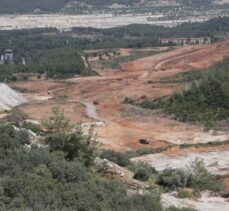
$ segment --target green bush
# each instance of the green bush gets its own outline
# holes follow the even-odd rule
[[[138,168],[137,168],[134,174],[133,178],[141,181],[148,181],[149,177],[150,177],[150,173],[146,168],[140,167]]]
[[[180,198],[188,198],[192,196],[192,193],[189,191],[184,189],[180,189],[177,194],[177,197]]]
[[[156,174],[158,173],[155,168],[148,164],[149,163],[143,162],[138,162],[136,163],[131,163],[128,167],[129,170],[133,172],[135,172],[137,169],[142,168],[146,169],[149,173],[150,174]]]
[[[182,188],[187,187],[202,191],[205,190],[220,191],[222,188],[222,184],[217,180],[216,176],[213,175],[209,172],[207,170],[204,165],[203,161],[196,159],[196,160],[192,162],[190,166],[186,169],[166,169],[159,173],[157,177],[157,184],[163,186],[167,191],[171,190],[175,190],[178,188]]]
[[[178,186],[179,187],[187,187],[187,183],[188,177],[189,175],[183,170],[177,169],[179,170],[171,169],[166,169],[159,173],[159,174],[157,178],[157,184],[165,188],[165,190],[169,191],[170,190],[176,190]]]
[[[116,152],[112,150],[103,150],[100,156],[102,159],[106,159],[115,163],[123,167],[125,167],[129,165],[130,163],[130,161],[127,155],[122,153]]]
[[[22,124],[22,127],[27,129],[33,131],[33,132],[38,134],[43,132],[43,131],[40,125],[32,123],[33,122],[28,122],[24,121]]]
[[[133,99],[129,97],[125,97],[123,101],[124,104],[130,104],[135,105],[136,103],[137,102]]]
[[[222,184],[218,181],[216,176],[212,174],[206,169],[204,164],[202,160],[196,159],[196,160],[192,162],[188,169],[188,170],[190,173],[188,179],[188,181],[187,186],[190,187],[197,189],[201,190],[199,191],[205,190],[220,191],[222,188]]]

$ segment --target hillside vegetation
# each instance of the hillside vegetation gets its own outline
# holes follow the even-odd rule
[[[149,189],[146,193],[142,194],[135,192],[131,194],[127,194],[127,187],[118,181],[109,179],[95,171],[94,159],[98,154],[97,144],[90,134],[86,136],[83,135],[80,126],[73,130],[73,126],[69,124],[69,120],[64,117],[63,111],[57,109],[53,109],[53,115],[48,119],[43,121],[43,125],[44,131],[41,127],[34,130],[41,135],[39,145],[35,144],[31,144],[31,137],[25,128],[35,128],[28,125],[23,124],[24,129],[20,128],[15,129],[14,123],[0,123],[0,130],[0,210],[65,210],[96,211],[117,211],[121,210],[142,211],[170,211],[174,210],[179,211],[195,211],[192,209],[184,208],[180,209],[174,207],[166,209],[163,208],[160,201],[160,192]],[[117,155],[121,156],[117,159],[121,162],[123,155],[115,153],[111,153],[114,160]],[[145,164],[141,167],[144,171],[150,168]],[[109,152],[102,155],[106,157],[112,152]],[[141,173],[139,179],[143,179]],[[150,170],[149,174],[155,173]],[[137,171],[139,176],[139,170],[135,170]]]
[[[163,210],[158,195],[146,194],[148,195],[137,195],[127,196],[127,191],[125,186],[114,180],[108,180],[100,176],[92,171],[93,161],[96,154],[96,143],[89,137],[83,136],[80,128],[72,133],[68,120],[64,118],[62,112],[55,110],[55,115],[43,123],[46,129],[46,135],[44,135],[44,143],[50,146],[40,146],[34,145],[25,148],[25,144],[30,144],[30,139],[28,133],[24,130],[15,130],[13,126],[9,124],[5,125],[1,124],[0,128],[0,204],[1,210],[79,210],[83,211],[122,210],[134,210],[138,211],[145,210],[159,211]]]
[[[188,90],[181,93],[177,93],[172,96],[168,101],[165,107],[166,112],[171,114],[175,114],[178,119],[184,121],[198,121],[211,126],[214,122],[222,120],[229,118],[229,60],[227,60],[222,63],[214,66],[210,72],[202,76],[201,80],[197,82],[193,82],[192,86]]]
[[[155,1],[159,1],[157,0],[148,0],[144,2],[143,2],[139,0],[86,0],[82,1],[78,0],[37,0],[36,1],[32,0],[1,0],[0,3],[0,13],[27,13],[32,12],[37,9],[38,9],[42,12],[57,12],[61,10],[67,6],[65,5],[68,5],[74,3],[84,3],[83,7],[79,4],[77,6],[82,10],[89,9],[88,5],[89,6],[92,6],[97,9],[106,8],[111,5],[114,4],[120,4],[128,6],[131,6],[137,3],[141,3],[143,7],[145,3]],[[202,1],[194,0],[180,0],[176,2],[178,2],[182,5],[187,6],[192,6],[196,7],[203,6],[207,6],[210,4],[212,4],[213,0],[200,0]]]
[[[42,74],[46,74],[46,77],[51,78],[61,78],[74,75],[81,75],[85,76],[93,74],[91,70],[85,66],[84,62],[78,50],[70,48],[58,48],[56,49],[49,49],[51,50],[37,52],[36,54],[33,54],[32,58],[29,60],[27,69],[28,68],[29,68],[33,71]]]
[[[41,50],[33,51],[33,54],[30,56],[25,57],[26,61],[25,65],[20,64],[22,63],[16,64],[0,65],[0,70],[1,74],[0,77],[0,81],[4,81],[7,80],[12,81],[20,79],[21,80],[27,80],[28,74],[35,73],[39,78],[42,74],[47,78],[54,78],[58,79],[60,78],[64,78],[76,75],[86,76],[96,74],[88,67],[86,67],[81,55],[79,51],[75,49],[71,48],[54,48],[56,49],[45,50]]]
[[[166,113],[170,114],[174,114],[177,119],[181,121],[200,122],[204,124],[209,127],[213,127],[216,122],[223,120],[227,120],[229,117],[229,59],[226,59],[224,62],[217,64],[210,68],[206,70],[184,73],[183,75],[176,77],[180,79],[178,81],[176,78],[172,79],[168,79],[171,83],[173,80],[179,82],[185,81],[190,83],[191,81],[191,86],[186,90],[180,93],[174,93],[168,100],[164,99],[159,99],[153,102],[145,101],[141,103],[141,106],[145,108],[163,108]]]
[[[39,9],[44,12],[57,12],[64,8],[66,4],[73,3],[75,2],[80,3],[84,2],[87,5],[91,5],[97,8],[101,7],[105,7],[114,3],[119,3],[127,5],[130,5],[134,3],[139,2],[139,0],[87,0],[83,1],[69,0],[35,0],[37,1],[29,0],[1,0],[0,3],[0,12],[3,13],[15,13],[13,12],[20,13],[25,13],[32,12],[37,9]]]
[[[81,35],[88,34],[99,38],[94,40],[89,44],[90,48],[115,48],[120,47],[129,48],[152,47],[159,46],[158,40],[159,38],[178,37],[193,37],[210,36],[213,42],[216,41],[214,36],[220,33],[225,32],[229,32],[229,17],[223,18],[218,18],[207,21],[203,23],[185,23],[179,26],[170,28],[171,27],[156,26],[144,24],[134,24],[126,26],[107,29],[81,28],[73,28],[71,32]]]

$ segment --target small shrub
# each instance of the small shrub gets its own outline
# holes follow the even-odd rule
[[[32,123],[33,122],[28,122],[24,121],[22,125],[22,127],[32,131],[35,133],[39,133],[43,132],[43,131],[40,125]]]
[[[194,188],[199,189],[202,191],[205,190],[220,191],[222,188],[222,184],[217,180],[216,176],[212,174],[206,169],[203,161],[198,159],[194,160],[196,161],[193,161],[188,169],[188,170],[190,173],[188,180],[188,184],[187,185]]]
[[[123,101],[124,104],[130,104],[134,105],[135,104],[135,100],[131,98],[127,97],[125,97]]]
[[[203,191],[205,190],[220,191],[222,188],[222,184],[217,180],[216,176],[211,174],[205,167],[203,161],[196,159],[197,160],[193,161],[187,169],[166,169],[159,173],[158,177],[157,178],[157,184],[163,186],[167,191],[171,190],[175,190],[180,187],[185,187],[192,188],[195,190]]]
[[[186,198],[190,198],[193,194],[192,195],[192,190],[182,189],[180,189],[177,194],[178,198],[183,198],[181,199]]]
[[[164,187],[166,191],[170,190],[174,190],[178,187],[186,187],[187,185],[187,180],[188,176],[186,172],[185,171],[180,169],[181,170],[170,169],[166,169],[159,173],[159,174],[157,178],[157,184]]]
[[[130,161],[127,155],[125,154],[121,154],[123,153],[116,152],[112,150],[105,150],[101,153],[100,157],[103,159],[106,159],[115,163],[123,167],[125,167],[129,165],[130,163]]]
[[[143,167],[139,167],[138,170],[137,168],[133,177],[135,179],[142,181],[148,181],[149,177],[150,177],[150,173],[147,169]]]
[[[146,169],[149,173],[150,174],[155,174],[157,173],[156,169],[147,163],[143,162],[139,162],[135,163],[131,163],[128,167],[129,170],[133,172],[135,172],[137,169],[142,168]]]

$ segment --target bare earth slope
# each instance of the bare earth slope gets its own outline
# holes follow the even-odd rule
[[[9,110],[12,108],[20,105],[27,102],[23,97],[12,89],[7,85],[2,83],[0,83],[0,111]]]
[[[106,126],[99,129],[98,134],[98,139],[104,148],[111,148],[120,151],[135,150],[145,147],[138,143],[138,139],[142,138],[146,138],[150,140],[150,147],[156,148],[185,143],[193,143],[213,141],[223,141],[228,138],[228,134],[224,133],[214,134],[204,131],[202,127],[198,125],[193,125],[176,121],[168,118],[159,112],[146,110],[136,107],[128,105],[122,103],[125,97],[129,97],[137,99],[143,96],[149,99],[155,99],[159,97],[171,95],[175,91],[184,90],[187,84],[179,83],[161,83],[149,84],[148,80],[157,80],[173,76],[182,72],[191,70],[202,69],[208,67],[216,62],[222,61],[225,56],[229,56],[229,40],[225,41],[209,45],[187,46],[174,48],[174,50],[121,64],[121,71],[114,71],[100,68],[96,61],[92,61],[91,65],[93,69],[99,68],[99,72],[103,71],[102,76],[88,77],[76,77],[63,82],[47,81],[32,81],[21,83],[14,83],[10,86],[17,88],[23,88],[25,90],[25,96],[32,100],[31,105],[22,106],[21,110],[28,114],[31,119],[40,120],[48,116],[51,111],[51,107],[58,106],[65,109],[66,114],[74,122],[81,122],[85,123],[93,121],[92,115],[88,115],[88,105],[92,105],[95,100],[100,103],[96,107],[96,118],[106,122]],[[164,48],[157,48],[156,51],[164,51]],[[84,106],[81,104],[78,102],[84,102]]]

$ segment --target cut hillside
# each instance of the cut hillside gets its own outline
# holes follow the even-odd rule
[[[7,85],[3,83],[0,83],[0,111],[10,110],[12,108],[20,105],[27,102],[22,96],[12,89]]]

